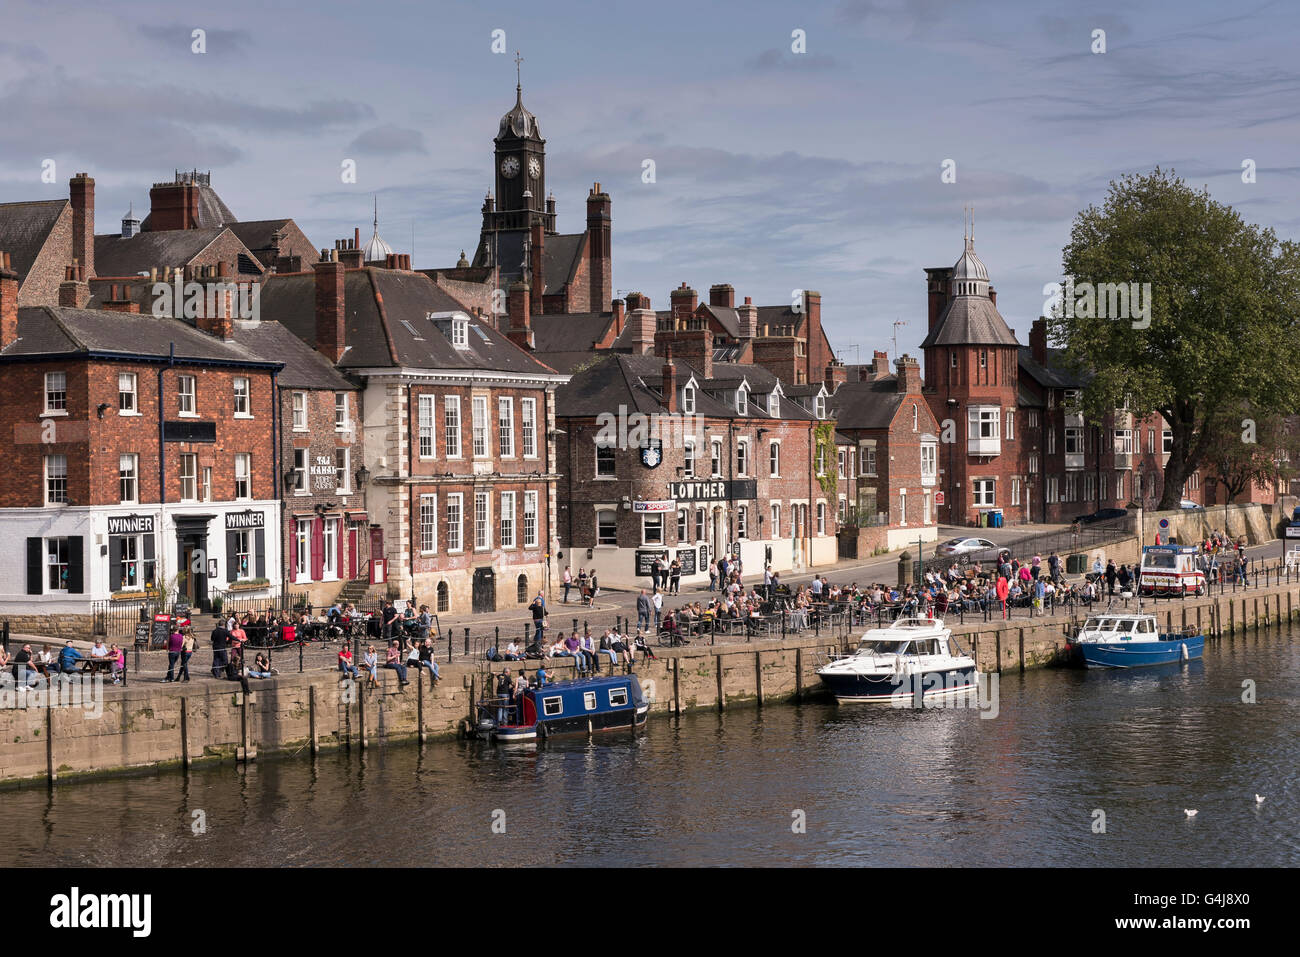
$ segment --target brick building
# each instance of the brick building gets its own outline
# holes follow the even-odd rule
[[[88,613],[94,601],[133,597],[155,589],[204,609],[220,589],[269,598],[278,594],[279,553],[274,381],[280,362],[251,353],[232,340],[229,320],[200,318],[197,325],[138,312],[132,302],[122,300],[120,309],[95,310],[55,306],[17,308],[19,277],[11,269],[0,269],[0,387],[7,399],[0,409],[0,430],[14,438],[6,469],[0,475],[0,523],[15,546],[0,561],[0,600],[12,614]]]
[[[78,264],[87,278],[95,277],[94,211],[95,199],[95,181],[83,172],[70,179],[68,199],[0,204],[0,249],[9,253],[11,270],[18,276],[18,306],[52,305],[58,302],[58,289],[69,265]]]
[[[553,441],[555,388],[565,379],[515,346],[490,324],[476,319],[426,275],[409,270],[409,257],[390,254],[388,267],[346,268],[336,249],[327,251],[312,273],[271,276],[262,295],[262,317],[280,322],[360,386],[363,460],[352,464],[369,472],[366,500],[372,564],[378,562],[376,583],[387,582],[400,597],[414,597],[439,611],[463,613],[513,607],[546,586],[553,537],[556,481]]]

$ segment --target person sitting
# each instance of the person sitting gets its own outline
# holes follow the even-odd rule
[[[534,687],[541,688],[545,687],[551,683],[551,679],[544,667],[539,667],[535,677]]]
[[[633,660],[635,660],[635,651],[641,651],[644,657],[650,660],[657,660],[657,657],[650,645],[642,635],[638,635],[634,641],[633,654]]]
[[[83,658],[82,654],[74,647],[72,641],[68,639],[58,655],[57,670],[65,674],[75,672],[77,666],[77,662]]]
[[[437,663],[433,657],[433,648],[431,639],[426,638],[419,645],[419,665],[422,669],[427,668],[431,675],[431,684],[435,685],[440,678],[440,671]]]
[[[354,679],[358,677],[358,672],[353,663],[352,651],[348,645],[344,644],[338,653],[338,670],[346,676]]]
[[[609,655],[611,662],[611,668],[617,665],[619,660],[617,651],[614,647],[614,636],[611,628],[606,628],[599,642],[599,650]]]
[[[378,664],[377,655],[373,644],[369,644],[366,653],[363,657],[363,665],[368,673],[368,687],[377,687],[378,683],[377,678],[377,672]]]
[[[406,665],[402,664],[401,646],[399,641],[395,639],[388,645],[384,668],[397,671],[400,688],[409,684]]]
[[[108,658],[112,661],[110,666],[114,684],[121,683],[121,677],[125,670],[125,652],[114,643],[110,647]]]
[[[507,644],[505,652],[502,656],[502,660],[514,661],[523,659],[523,655],[519,646],[513,639]]]
[[[580,646],[580,651],[586,660],[586,670],[590,673],[599,673],[599,668],[595,641],[589,633],[584,633],[581,639]]]
[[[256,655],[254,663],[248,673],[248,677],[263,679],[272,677],[273,672],[271,668],[269,660],[265,654],[259,651]]]
[[[565,654],[575,660],[575,668],[580,675],[585,674],[587,670],[585,657],[581,653],[581,642],[575,630],[564,642]]]
[[[661,628],[661,638],[667,638],[669,645],[674,645],[680,643],[681,639],[681,630],[678,625],[675,613],[669,613],[663,620]]]

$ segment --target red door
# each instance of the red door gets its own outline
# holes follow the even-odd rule
[[[358,572],[358,549],[359,541],[358,528],[354,523],[350,523],[348,530],[348,580],[356,579]]]
[[[377,561],[382,562],[384,556],[382,527],[378,525],[371,525],[370,532],[371,559],[370,564],[370,579],[372,583],[378,583],[381,579],[375,566]]]

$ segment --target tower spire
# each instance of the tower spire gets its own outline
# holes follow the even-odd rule
[[[520,67],[523,60],[519,50],[517,50],[515,60],[517,72],[517,100],[521,101],[521,71]]]

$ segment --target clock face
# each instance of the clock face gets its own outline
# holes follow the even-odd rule
[[[539,178],[541,170],[540,163],[536,157],[531,157],[528,162],[528,169],[530,177],[535,179]]]
[[[513,178],[518,174],[520,167],[519,161],[516,157],[510,156],[504,159],[501,164],[501,174],[507,178]]]

